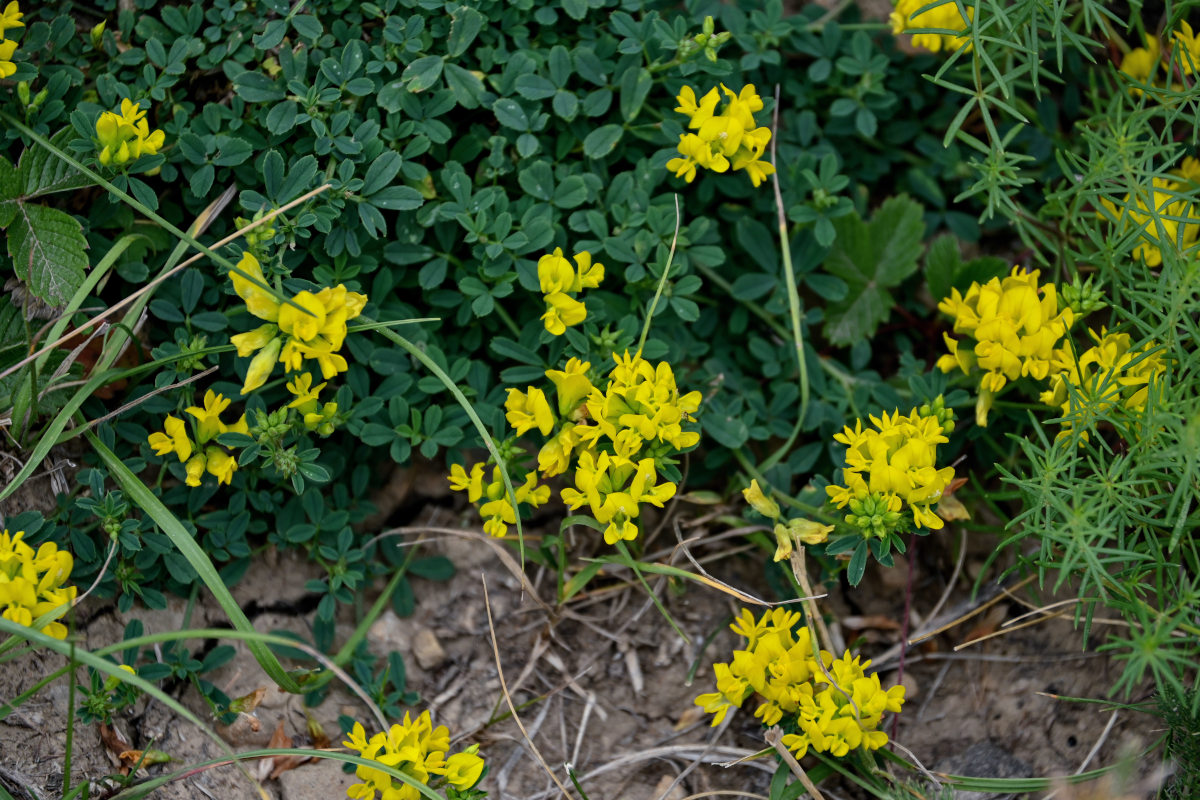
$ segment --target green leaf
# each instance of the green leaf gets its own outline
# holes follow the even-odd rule
[[[20,194],[20,184],[17,171],[6,159],[0,156],[0,228],[4,228],[11,224],[12,220],[16,213],[17,205],[14,201]]]
[[[492,109],[497,119],[503,126],[519,131],[528,131],[530,125],[528,117],[525,111],[518,102],[510,98],[500,98],[495,101]]]
[[[516,91],[523,97],[533,100],[541,100],[554,96],[558,90],[552,82],[542,76],[534,74],[523,74],[516,79],[515,86]]]
[[[929,246],[925,259],[925,273],[930,293],[936,302],[949,295],[953,283],[954,277],[962,264],[958,242],[952,234],[945,234],[934,239]]]
[[[366,173],[361,191],[362,196],[370,196],[386,187],[394,180],[402,165],[402,157],[393,150],[386,150],[371,163]]]
[[[840,217],[832,223],[836,230],[836,240],[823,266],[826,272],[845,281],[849,289],[846,299],[829,307],[824,333],[833,344],[840,346],[850,345],[873,335],[880,324],[887,319],[894,302],[888,289],[896,286],[916,271],[925,227],[920,205],[905,195],[887,199],[876,212],[870,223],[865,223],[856,213]]]
[[[847,579],[851,586],[857,586],[864,576],[867,561],[868,551],[868,544],[866,540],[861,540],[855,548],[849,562],[847,570]]]
[[[573,175],[564,179],[558,186],[554,193],[552,201],[555,206],[566,209],[574,208],[585,202],[588,196],[587,188],[583,178],[577,175]]]
[[[292,19],[292,26],[300,36],[314,40],[320,37],[323,32],[323,27],[320,22],[315,16],[309,15],[298,15]]]
[[[476,9],[465,6],[461,6],[453,12],[450,32],[447,42],[448,56],[456,57],[464,53],[478,35],[482,28],[485,21],[484,15]]]
[[[54,306],[66,304],[83,282],[89,262],[85,252],[88,246],[79,223],[63,211],[35,204],[17,203],[16,212],[8,229],[8,249],[13,261],[14,270],[24,281],[34,295]]]
[[[618,124],[608,124],[595,129],[586,137],[583,144],[584,154],[589,158],[601,158],[611,153],[623,135],[624,129]]]
[[[286,93],[273,79],[264,74],[253,71],[245,71],[233,79],[236,93],[246,101],[252,103],[260,103],[273,102],[285,99]]]
[[[465,108],[472,109],[478,106],[484,90],[483,84],[479,77],[468,70],[456,64],[448,63],[444,65],[444,72],[447,84],[459,104]]]
[[[628,122],[636,118],[644,103],[653,84],[653,78],[647,69],[628,69],[622,76],[620,89],[619,106],[623,118]]]
[[[38,146],[25,148],[20,158],[18,170],[21,193],[27,198],[53,193],[72,190],[91,185],[92,181],[67,162],[59,158],[46,148]],[[52,143],[61,148],[66,148],[69,142],[75,138],[75,132],[69,127],[60,131],[50,139]],[[4,192],[6,197],[15,196]]]
[[[441,76],[445,60],[440,56],[427,56],[415,60],[406,67],[401,76],[401,81],[407,86],[408,92],[417,93],[433,86]]]
[[[542,201],[549,202],[553,197],[554,185],[553,174],[549,164],[544,161],[538,161],[518,173],[518,182],[522,189],[535,198]]]
[[[443,582],[453,577],[456,571],[453,563],[444,556],[432,556],[414,559],[409,568],[409,573],[429,580]]]

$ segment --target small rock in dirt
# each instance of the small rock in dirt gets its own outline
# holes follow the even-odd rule
[[[968,776],[990,778],[1027,778],[1033,775],[1032,768],[1006,750],[989,741],[985,740],[973,744],[964,751],[941,763],[937,768],[939,772]],[[956,800],[1005,800],[1015,795],[968,791],[955,793]]]
[[[913,675],[909,672],[905,672],[901,681],[905,689],[905,693],[904,698],[907,703],[920,696],[920,687],[919,683]],[[893,681],[890,686],[895,685]]]
[[[390,609],[386,609],[370,627],[368,631],[368,640],[374,645],[378,647],[379,651],[385,653],[393,651],[408,652],[410,641],[413,635],[411,621],[402,619]]]
[[[341,763],[330,759],[320,759],[283,773],[279,777],[281,800],[330,800],[334,798],[345,797],[347,788],[358,781],[353,773],[347,774],[342,772]]]
[[[675,780],[675,776],[669,775],[664,775],[646,800],[684,800],[688,793],[683,789],[682,785],[677,785],[670,789],[668,794],[668,789]]]
[[[412,643],[414,655],[421,669],[430,670],[435,669],[443,664],[446,659],[446,653],[433,631],[427,628],[422,628],[417,631]]]

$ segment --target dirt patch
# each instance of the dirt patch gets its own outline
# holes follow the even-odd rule
[[[704,791],[733,790],[766,793],[774,759],[719,766],[763,749],[762,733],[750,712],[733,715],[725,726],[714,730],[693,704],[695,695],[711,690],[713,660],[726,660],[739,641],[726,625],[739,606],[729,596],[701,586],[650,579],[669,613],[689,639],[681,639],[625,570],[612,569],[567,608],[552,610],[537,599],[553,597],[554,575],[530,563],[526,590],[487,541],[469,532],[452,536],[426,524],[422,548],[447,554],[459,571],[445,584],[416,579],[416,614],[406,619],[387,611],[372,627],[367,641],[377,655],[397,650],[405,656],[409,686],[462,746],[477,741],[491,768],[485,785],[495,800],[536,800],[560,795],[553,778],[569,786],[568,763],[591,799],[673,800]],[[1002,761],[1012,773],[1045,776],[1075,773],[1099,741],[1088,768],[1112,764],[1128,751],[1152,741],[1151,718],[1122,710],[1109,727],[1112,711],[1045,695],[1103,698],[1117,673],[1105,656],[1083,651],[1079,632],[1061,619],[1022,629],[955,654],[952,650],[979,618],[911,651],[906,669],[912,690],[896,738],[928,768],[985,775]],[[17,778],[40,798],[58,797],[61,792],[67,683],[60,679],[0,724],[0,780]],[[899,640],[906,574],[905,567],[873,574],[853,593],[836,590],[828,601],[842,621],[841,636],[880,658],[884,684],[895,681],[896,658],[885,653]],[[295,612],[312,569],[292,556],[257,562],[234,592],[244,605],[271,609],[254,619],[259,630],[307,630],[308,616]],[[151,774],[222,755],[216,743],[159,704],[143,700],[116,724],[123,736],[138,747],[151,742],[177,759],[176,765],[150,768]],[[754,594],[764,595],[761,557],[702,524],[685,532],[698,538],[691,551],[720,578]],[[256,731],[244,721],[220,732],[236,750],[264,746],[281,720],[291,736],[302,736],[306,717],[301,698],[270,690],[256,713]],[[300,766],[265,784],[268,796],[285,800],[330,800],[354,781],[330,761]],[[256,798],[247,778],[229,767],[204,771],[159,790],[155,798]],[[947,553],[927,545],[914,576],[913,613],[921,622],[944,590]],[[77,726],[71,766],[73,781],[97,780],[115,769],[94,727]],[[63,664],[60,657],[37,652],[0,671],[0,699],[11,698]],[[109,605],[88,602],[80,611],[82,645],[92,648],[118,640],[125,623]],[[236,659],[208,678],[232,697],[271,685],[240,644]],[[339,687],[322,706],[308,710],[339,744],[337,715],[348,714],[369,725],[370,715],[354,696]],[[136,613],[150,631],[182,628],[187,604],[174,599],[165,611]],[[506,684],[526,732],[514,723],[503,698],[485,600],[485,584]],[[220,610],[203,599],[191,610],[190,627],[223,624]],[[191,688],[177,687],[179,699],[207,720],[208,709]],[[1004,600],[993,626],[1024,611],[1016,601]],[[669,560],[673,548],[660,542],[648,548],[658,560]],[[967,601],[965,577],[948,605]],[[857,797],[853,786],[833,790],[841,797]],[[590,532],[580,537],[580,550],[590,549]]]

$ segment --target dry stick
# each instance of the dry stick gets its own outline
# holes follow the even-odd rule
[[[528,743],[533,754],[546,772],[554,782],[564,797],[572,800],[572,796],[545,761],[536,745],[532,740],[519,716],[508,689],[504,676],[493,619],[485,574],[481,573],[481,580],[485,596],[485,607],[488,619],[491,642],[501,688],[513,719]]]
[[[764,734],[765,741],[772,746],[788,766],[790,770],[800,781],[814,800],[824,800],[823,796],[790,751],[782,743],[782,731],[778,726],[774,726]]]
[[[978,615],[1002,599],[1006,599],[1006,595],[1002,591],[973,610],[931,631],[926,632],[909,639],[907,643],[910,646],[916,644],[946,631]],[[1031,575],[1017,583],[1011,589],[1020,589],[1034,580],[1037,575]]]
[[[82,428],[77,430],[76,435],[80,434],[96,426],[116,417],[137,406],[154,396],[165,392],[200,380],[217,370],[217,365],[201,372],[178,381],[156,389],[125,404],[113,411],[101,417],[87,423]]]
[[[770,800],[767,797],[759,794],[734,790],[714,790],[690,795],[683,800],[700,800],[701,798],[725,796],[751,798],[751,800]]]
[[[959,644],[953,647],[954,652],[974,645],[981,642],[1013,632],[1018,630],[1036,625],[1053,618],[1061,617],[1065,614],[1064,610],[1016,625],[1006,628],[1002,628],[993,632]]]
[[[726,718],[710,737],[706,749],[697,754],[691,762],[673,781],[662,794],[654,800],[665,800],[678,785],[693,771],[699,766],[705,756],[715,747],[717,742],[729,726],[733,719],[732,715]]]
[[[184,268],[205,257],[206,253],[197,253],[151,281],[135,292],[79,326],[0,373],[0,379],[6,377],[46,353],[52,350],[87,328],[108,317],[130,304]],[[254,221],[212,245],[209,249],[215,250],[241,237],[244,233],[269,222],[276,216],[302,203],[331,188],[332,184],[324,184],[317,188]]]

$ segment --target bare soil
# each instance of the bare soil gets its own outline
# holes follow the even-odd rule
[[[484,785],[495,800],[532,800],[561,796],[556,780],[571,794],[569,766],[591,800],[677,800],[711,791],[765,794],[776,761],[767,757],[729,765],[766,747],[757,721],[744,711],[716,730],[691,702],[712,686],[712,661],[726,660],[739,641],[725,626],[740,606],[729,594],[694,583],[672,584],[647,576],[688,641],[673,630],[632,575],[614,567],[565,608],[553,609],[554,574],[530,564],[524,590],[513,568],[516,550],[478,534],[475,520],[431,506],[401,535],[453,560],[458,573],[445,584],[416,579],[416,614],[404,619],[389,610],[370,628],[369,645],[380,656],[396,649],[405,656],[409,684],[439,724],[448,725],[458,748],[477,741],[491,768]],[[1064,698],[1104,699],[1119,669],[1103,655],[1084,648],[1081,634],[1062,618],[1007,632],[955,653],[952,646],[991,632],[1026,610],[1027,594],[1013,593],[956,627],[908,650],[905,681],[910,690],[895,738],[928,770],[978,775],[1053,776],[1109,765],[1140,752],[1156,737],[1151,717]],[[59,679],[0,723],[0,784],[20,800],[61,797],[68,683]],[[371,726],[369,712],[352,693],[338,688],[322,706],[305,710],[300,697],[279,694],[240,644],[237,659],[208,678],[233,697],[268,689],[258,710],[218,733],[235,750],[266,746],[277,726],[304,746],[307,711],[340,743],[338,714],[348,714]],[[833,633],[877,660],[885,685],[895,683],[908,577],[905,563],[891,570],[872,570],[856,591],[836,586],[824,602],[836,621]],[[768,597],[760,553],[749,552],[741,536],[721,537],[726,529],[683,504],[646,549],[655,560],[689,566],[671,528],[689,541],[689,550],[714,576],[753,596]],[[265,610],[253,620],[260,630],[308,630],[303,586],[314,570],[293,556],[258,562],[233,591],[244,606]],[[158,703],[143,700],[115,724],[120,735],[135,748],[151,746],[171,754],[175,763],[148,768],[152,775],[223,755],[217,743]],[[912,581],[911,628],[917,631],[941,596],[954,567],[957,531],[923,539]],[[331,800],[354,781],[336,762],[322,760],[296,767],[262,783],[266,796],[283,800]],[[153,798],[256,798],[254,784],[234,766],[198,771],[155,792]],[[77,725],[72,750],[72,782],[93,781],[98,791],[117,764],[95,726]],[[186,602],[174,598],[165,611],[134,610],[150,632],[227,624],[216,604],[201,598],[185,622]],[[109,601],[86,601],[77,611],[79,645],[91,648],[119,640],[126,621]],[[36,652],[0,669],[0,702],[11,699],[63,664],[59,656]],[[994,542],[978,538],[940,620],[980,607],[970,596],[972,570]],[[212,717],[194,689],[178,686],[178,698],[205,720]],[[858,797],[855,787],[827,783],[830,798]],[[515,724],[505,699],[495,654],[521,724]],[[582,531],[577,550],[598,553],[592,532]],[[1131,772],[1145,775],[1155,760],[1145,757]]]

